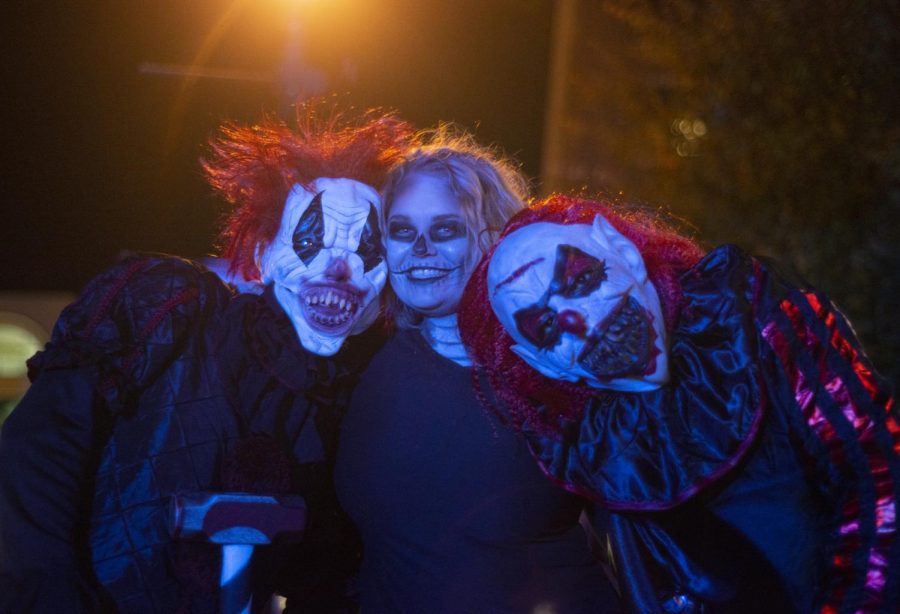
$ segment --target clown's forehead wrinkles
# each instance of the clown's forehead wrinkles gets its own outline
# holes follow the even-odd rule
[[[540,257],[523,265],[515,270],[507,277],[496,285],[494,289],[494,295],[504,286],[511,283],[523,275],[530,268],[544,261],[545,257]]]
[[[329,204],[326,200],[324,207],[332,216],[335,220],[341,223],[349,224],[357,222],[361,219],[367,219],[369,212],[369,208],[358,207],[353,210],[343,204],[341,207]],[[375,207],[370,202],[368,207]]]

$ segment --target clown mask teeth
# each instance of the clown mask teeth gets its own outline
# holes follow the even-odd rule
[[[355,317],[364,298],[364,293],[351,285],[343,284],[339,285],[311,284],[305,287],[299,298],[303,306],[303,312],[309,324],[321,332],[328,334],[343,334],[355,323]]]
[[[610,314],[591,331],[588,341],[578,357],[578,364],[587,371],[600,378],[609,378],[643,374],[654,356],[653,352],[654,332],[650,323],[650,316],[637,300],[629,296],[624,296]]]

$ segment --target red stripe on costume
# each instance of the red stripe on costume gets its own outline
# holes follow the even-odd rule
[[[894,491],[887,461],[874,440],[874,424],[869,416],[864,414],[853,400],[845,383],[834,377],[829,392],[842,409],[844,414],[857,430],[859,440],[868,458],[876,492],[875,523],[876,538],[874,547],[869,553],[869,566],[866,576],[866,600],[863,605],[877,605],[886,582],[887,556],[896,533],[896,515]],[[830,331],[830,344],[851,367],[872,401],[877,401],[879,394],[878,386],[872,371],[861,359],[860,350],[840,332],[835,314],[813,293],[807,292],[805,297],[817,315]],[[890,397],[885,406],[885,423],[892,437],[892,449],[900,453],[900,428],[890,411],[894,401]]]
[[[165,316],[169,314],[176,306],[197,298],[201,292],[195,287],[188,287],[166,301],[148,321],[137,336],[131,350],[122,361],[119,371],[123,374],[127,372],[141,353],[150,336]],[[98,385],[98,389],[105,393],[115,386],[115,376],[111,375]]]
[[[117,278],[108,291],[102,298],[98,307],[95,311],[93,316],[79,336],[87,339],[92,335],[95,329],[106,315],[115,297],[122,289],[133,275],[150,265],[146,260],[140,259],[132,262],[122,274]]]
[[[858,378],[869,394],[870,398],[874,400],[878,394],[878,388],[871,370],[860,360],[860,351],[842,335],[836,324],[835,314],[824,305],[814,293],[808,292],[803,294],[817,315],[825,324],[830,331],[830,343],[846,362],[852,367]]]
[[[818,339],[798,307],[786,299],[780,304],[781,310],[787,316],[798,339],[814,361],[820,384],[829,395],[855,430],[857,441],[866,457],[876,493],[874,541],[866,556],[865,579],[863,585],[863,607],[879,605],[886,580],[887,554],[896,532],[894,493],[886,459],[875,439],[875,422],[859,406],[845,380],[828,368],[829,345],[847,362],[871,398],[876,399],[878,392],[872,373],[862,362],[859,350],[839,332],[836,315],[813,294],[805,294],[817,317],[826,325],[828,332],[827,346]],[[809,382],[792,358],[788,341],[772,322],[763,329],[763,336],[778,355],[807,424],[824,444],[831,460],[842,474],[847,474],[841,439],[815,402],[814,382]],[[832,563],[839,571],[827,605],[823,607],[822,612],[832,612],[843,598],[853,578],[851,566],[854,554],[861,546],[859,493],[855,490],[849,494],[841,515],[838,547]],[[898,448],[898,427],[889,414],[888,428],[894,437],[894,449]]]
[[[844,455],[841,443],[833,427],[815,403],[815,396],[804,375],[794,362],[789,343],[784,334],[774,323],[770,322],[762,329],[762,335],[773,349],[778,357],[787,378],[795,399],[808,425],[823,443],[833,465],[840,467],[844,466]],[[839,544],[831,564],[839,571],[836,575],[836,580],[827,599],[827,605],[822,608],[821,613],[837,612],[851,579],[848,572],[854,548],[852,536],[845,531],[851,524],[846,522],[853,508],[858,507],[858,496],[856,491],[848,492],[848,499],[841,513],[842,522],[839,533]],[[806,346],[806,339],[801,339]]]

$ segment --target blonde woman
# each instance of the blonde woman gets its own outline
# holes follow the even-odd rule
[[[616,595],[591,554],[578,521],[585,502],[557,488],[539,471],[523,440],[483,410],[474,392],[469,359],[459,337],[455,312],[469,276],[508,218],[525,205],[527,182],[515,167],[492,150],[479,146],[471,137],[445,128],[437,131],[390,173],[384,192],[383,232],[393,297],[388,301],[396,331],[362,372],[342,426],[336,473],[338,497],[361,531],[364,547],[360,586],[362,611],[367,614],[410,612],[551,612],[558,613],[618,611]]]

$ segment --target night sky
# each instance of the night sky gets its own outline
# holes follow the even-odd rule
[[[282,80],[189,79],[158,74],[160,69],[195,65],[263,79],[275,73],[285,56],[290,0],[100,0],[4,3],[0,11],[3,78],[3,233],[0,290],[77,290],[94,274],[110,265],[122,250],[167,252],[197,258],[210,252],[221,207],[199,176],[197,161],[204,143],[223,120],[253,121],[266,112],[285,113]],[[358,107],[392,108],[421,128],[445,119],[474,130],[480,141],[499,144],[535,178],[539,170],[552,8],[551,0],[377,0],[296,0],[304,66],[327,83],[323,93],[336,93]]]

